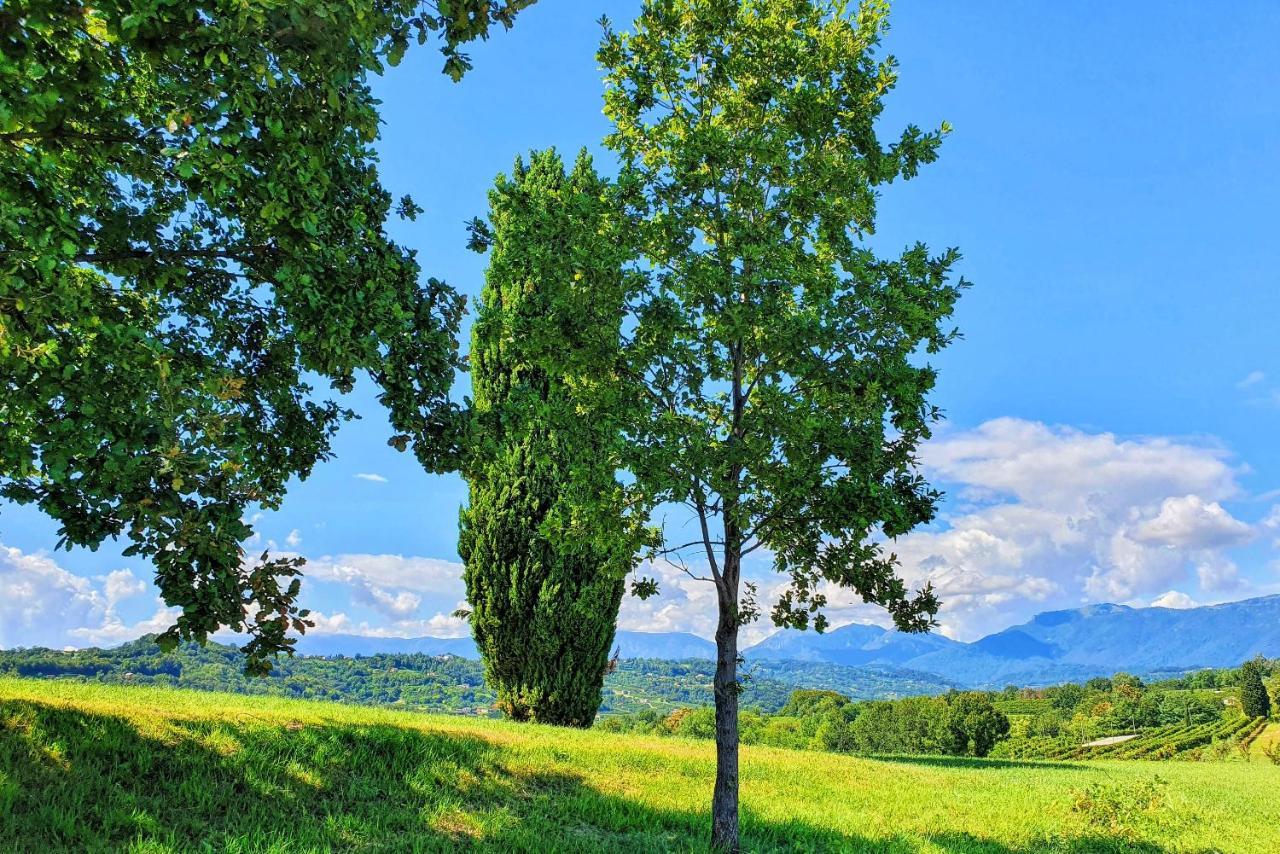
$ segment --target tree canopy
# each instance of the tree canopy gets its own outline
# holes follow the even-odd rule
[[[718,777],[713,806],[713,847],[737,847],[737,632],[761,607],[742,575],[743,560],[756,553],[790,582],[771,608],[778,626],[824,628],[828,591],[842,588],[887,609],[900,629],[927,630],[939,605],[928,585],[912,594],[900,578],[888,541],[931,519],[938,496],[918,472],[914,453],[940,412],[926,400],[937,376],[925,360],[955,336],[947,321],[964,284],[950,277],[959,253],[911,245],[899,257],[879,258],[869,247],[880,188],[935,160],[946,126],[927,133],[911,125],[886,147],[876,139],[882,101],[897,80],[893,58],[876,56],[887,18],[886,4],[868,1],[856,8],[829,0],[647,0],[630,34],[607,29],[598,57],[606,72],[605,110],[614,127],[606,142],[624,161],[619,183],[630,208],[643,274],[629,301],[621,368],[636,406],[628,421],[629,467],[638,488],[653,501],[687,506],[698,534],[670,539],[663,552],[716,587]]]
[[[623,266],[628,249],[611,187],[596,172],[584,151],[568,173],[554,150],[533,153],[527,165],[518,159],[511,177],[500,176],[490,195],[489,223],[472,223],[477,246],[492,249],[469,355],[474,401],[464,472],[469,483],[469,504],[462,512],[459,552],[463,559],[471,627],[502,710],[515,719],[588,727],[596,716],[624,585],[643,535],[642,519],[628,513],[623,489],[616,479],[621,450],[617,407],[610,402],[623,302]]]
[[[0,453],[0,497],[37,506],[58,522],[62,545],[95,547],[122,534],[132,541],[127,552],[152,559],[162,597],[183,612],[163,640],[202,639],[223,625],[249,633],[250,667],[262,669],[270,652],[292,649],[287,632],[305,630],[307,613],[297,608],[299,559],[244,560],[240,544],[251,534],[247,509],[277,506],[289,481],[328,457],[336,426],[353,413],[310,383],[318,380],[341,394],[365,373],[377,383],[401,450],[410,446],[431,471],[454,466],[460,427],[447,393],[457,361],[455,338],[463,301],[446,283],[421,279],[414,253],[390,240],[384,228],[393,200],[378,178],[374,149],[380,119],[367,77],[398,61],[411,39],[435,35],[455,80],[469,67],[460,46],[511,20],[530,0],[440,2],[327,0],[75,5],[55,0],[19,0],[0,7]],[[407,196],[394,209],[411,218],[419,209]]]
[[[1271,713],[1271,703],[1269,695],[1263,681],[1264,665],[1261,660],[1254,660],[1245,663],[1241,669],[1240,694],[1240,702],[1243,713],[1249,718],[1262,717],[1268,717]]]

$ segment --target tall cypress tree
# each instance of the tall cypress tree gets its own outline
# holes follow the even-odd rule
[[[1241,667],[1240,701],[1242,710],[1246,716],[1252,718],[1269,716],[1271,711],[1270,700],[1262,679],[1263,667],[1260,661],[1248,661]]]
[[[471,452],[464,472],[470,486],[469,505],[462,511],[460,541],[472,629],[500,708],[511,718],[586,727],[596,716],[625,579],[639,544],[640,526],[625,517],[622,489],[615,478],[620,433],[610,414],[607,389],[618,385],[609,372],[616,361],[623,305],[622,270],[626,249],[608,182],[599,178],[584,151],[569,174],[553,150],[533,153],[527,166],[518,159],[512,177],[500,176],[490,195],[490,223],[473,222],[473,249],[492,249],[470,354],[473,387]]]

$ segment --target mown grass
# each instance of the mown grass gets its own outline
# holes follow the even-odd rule
[[[713,749],[710,743],[586,732],[320,703],[146,688],[0,679],[0,850],[254,851],[704,851]],[[869,759],[762,748],[743,749],[743,841],[749,850],[1030,854],[1034,852],[1274,852],[1280,849],[1280,769],[1265,763],[1052,763],[914,758]]]

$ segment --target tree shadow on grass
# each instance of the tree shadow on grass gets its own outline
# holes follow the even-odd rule
[[[0,701],[0,850],[87,850],[386,851],[705,851],[708,821],[701,801],[686,810],[659,809],[597,790],[573,773],[529,769],[530,761],[482,738],[381,724],[289,723],[283,719],[191,720],[142,717],[140,721],[25,700]],[[749,851],[837,851],[918,854],[920,837],[869,838],[844,834],[801,821],[771,822],[746,809],[743,814],[744,846]],[[928,842],[950,854],[1031,854],[1043,851],[1164,853],[1158,846],[1123,846],[1110,839],[1075,839],[1063,846],[1011,847],[967,834],[936,834]]]

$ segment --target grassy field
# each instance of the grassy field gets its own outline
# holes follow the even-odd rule
[[[328,704],[146,688],[0,679],[0,850],[261,851],[696,851],[704,849],[713,747],[706,742],[643,738]],[[744,843],[749,850],[1030,854],[1034,852],[1276,852],[1280,847],[1280,768],[1262,763],[1028,762],[932,758],[862,759],[820,753],[746,748],[743,755]]]
[[[1264,752],[1265,748],[1271,745],[1280,745],[1280,723],[1271,723],[1260,733],[1254,739],[1250,745],[1250,761],[1265,761],[1266,757]]]

